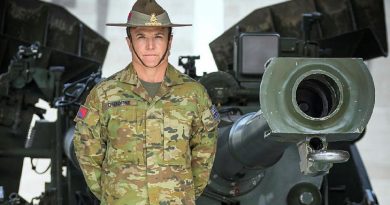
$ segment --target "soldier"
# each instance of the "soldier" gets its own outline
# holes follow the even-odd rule
[[[74,144],[77,157],[89,188],[100,200],[102,204],[121,204],[134,205],[149,204],[154,205],[195,204],[195,199],[200,196],[208,181],[216,149],[218,114],[203,86],[187,76],[181,73],[168,63],[168,57],[172,39],[172,27],[183,26],[190,26],[186,24],[172,24],[167,13],[154,0],[139,0],[134,5],[128,17],[127,23],[121,24],[107,24],[113,26],[122,26],[127,28],[127,42],[132,55],[132,61],[126,68],[101,82],[91,90],[84,105],[80,107],[79,111],[75,119],[76,125]]]

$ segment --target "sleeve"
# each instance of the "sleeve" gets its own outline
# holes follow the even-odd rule
[[[202,193],[208,182],[215,156],[217,143],[218,131],[217,127],[219,122],[219,116],[215,108],[211,103],[206,91],[204,93],[200,99],[199,106],[199,117],[194,121],[196,122],[193,128],[194,132],[190,141],[191,153],[191,160],[192,172],[194,181],[195,193],[197,199]]]
[[[101,133],[102,129],[101,126],[101,122],[99,114],[99,107],[101,104],[96,96],[94,88],[88,96],[84,105],[80,107],[75,120],[76,123],[74,137],[73,141],[76,155],[81,169],[85,178],[86,182],[90,189],[98,199],[101,199],[101,186],[100,182],[102,171],[102,163],[105,155],[106,147],[106,143]]]

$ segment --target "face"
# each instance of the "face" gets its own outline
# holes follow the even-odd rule
[[[166,51],[167,47],[169,51],[171,45],[171,41],[169,37],[169,28],[153,27],[137,27],[130,29],[131,37],[132,39],[127,38],[127,42],[132,53],[132,58],[134,63],[138,63],[142,65],[141,61],[137,57],[134,51],[135,50],[139,57],[142,61],[145,66],[152,68],[157,66]],[[168,53],[163,60],[161,64],[168,64]],[[133,44],[133,47],[130,45]]]

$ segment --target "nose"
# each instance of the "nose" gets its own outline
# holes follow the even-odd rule
[[[146,49],[149,50],[153,50],[155,47],[155,42],[154,38],[148,38],[146,44]]]

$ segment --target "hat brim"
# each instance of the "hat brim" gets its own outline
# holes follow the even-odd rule
[[[177,27],[192,26],[192,24],[174,24],[158,25],[152,25],[154,26],[148,25],[138,25],[127,23],[107,23],[106,26],[110,26],[123,27]]]

